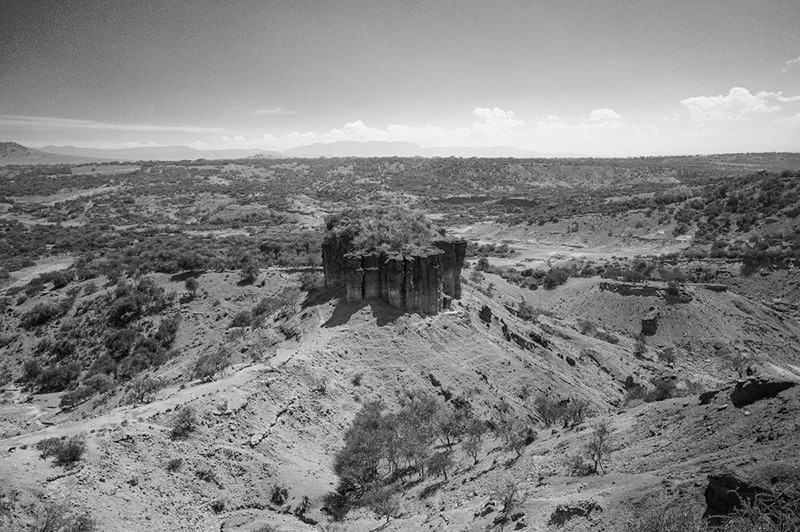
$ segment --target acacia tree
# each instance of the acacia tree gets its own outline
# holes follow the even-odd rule
[[[600,472],[605,473],[605,463],[610,459],[610,455],[612,451],[612,438],[611,429],[607,421],[603,419],[595,428],[591,438],[587,446],[587,450],[589,457],[593,464],[593,471],[596,475]]]

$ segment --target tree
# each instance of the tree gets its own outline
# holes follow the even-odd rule
[[[369,508],[376,513],[379,518],[386,518],[386,524],[392,517],[396,517],[399,512],[399,505],[394,497],[394,493],[388,488],[383,487],[371,490],[365,494],[363,502]]]
[[[171,435],[171,439],[181,439],[185,438],[196,429],[197,424],[197,420],[194,408],[187,405],[180,409],[173,420]]]
[[[253,283],[260,273],[260,266],[255,258],[251,254],[246,254],[241,261],[240,279],[242,283],[247,284]]]
[[[600,472],[605,473],[605,463],[610,459],[610,455],[612,451],[612,439],[611,429],[607,421],[603,420],[596,426],[589,442],[587,446],[587,450],[589,457],[593,464],[593,472],[596,474]]]
[[[188,292],[193,299],[197,293],[196,292],[199,287],[199,282],[193,277],[191,277],[185,280],[185,287]]]
[[[468,424],[466,428],[467,438],[463,445],[463,450],[474,460],[474,464],[478,464],[478,454],[481,450],[482,444],[487,428],[486,423],[477,419],[472,419]]]
[[[447,470],[453,466],[452,452],[448,450],[449,451],[437,452],[428,460],[428,472],[436,477],[443,475],[446,481],[448,479]]]

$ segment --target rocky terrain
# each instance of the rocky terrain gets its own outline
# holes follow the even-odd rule
[[[452,213],[429,211],[452,237],[443,240],[435,225],[419,213],[430,201],[403,187],[391,191],[395,204],[401,197],[419,208],[398,218],[418,229],[394,234],[390,248],[372,237],[392,225],[363,226],[346,241],[338,221],[351,219],[341,196],[311,195],[259,203],[260,187],[273,186],[263,167],[227,164],[199,169],[192,204],[173,195],[193,169],[154,166],[129,173],[4,175],[4,268],[0,319],[0,530],[699,530],[702,522],[753,531],[752,519],[769,519],[763,530],[790,530],[799,515],[800,323],[798,320],[798,271],[793,261],[792,175],[782,177],[781,188],[768,180],[757,196],[771,211],[735,229],[738,220],[749,217],[731,202],[716,203],[717,185],[702,185],[686,198],[673,191],[675,216],[622,204],[617,213],[577,213],[554,222],[512,224],[489,217],[463,221]],[[703,233],[729,219],[728,232],[706,243]],[[69,223],[92,234],[97,244],[73,239]],[[62,240],[38,242],[39,228],[50,228]],[[290,162],[293,180],[310,171]]]

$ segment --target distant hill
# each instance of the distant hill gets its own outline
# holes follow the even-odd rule
[[[277,158],[282,157],[281,153],[255,149],[205,150],[198,150],[185,146],[145,147],[117,149],[102,149],[82,148],[71,146],[46,146],[40,150],[47,153],[109,160],[126,161],[154,160],[171,161],[207,159],[211,160],[222,159],[238,159],[256,156],[267,158]]]
[[[311,158],[318,157],[385,157],[389,156],[408,157],[485,157],[489,158],[504,157],[526,158],[549,157],[576,157],[581,156],[576,154],[546,154],[505,146],[477,148],[465,147],[430,147],[426,148],[410,142],[397,142],[375,141],[362,142],[354,141],[340,141],[329,143],[319,143],[287,149],[282,153],[286,156]]]
[[[77,156],[65,154],[57,154],[29,148],[14,142],[0,142],[0,166],[11,165],[59,164],[77,164],[101,160],[94,157]]]

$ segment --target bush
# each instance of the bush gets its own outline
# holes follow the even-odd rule
[[[610,458],[612,450],[612,436],[609,424],[604,419],[596,426],[589,442],[586,448],[589,459],[592,463],[592,471],[595,473],[605,472],[605,464]]]
[[[42,451],[42,459],[51,456],[55,457],[54,463],[68,469],[74,467],[76,463],[80,460],[85,452],[86,448],[84,439],[78,435],[67,439],[63,438],[50,438],[37,442],[36,449]]]
[[[567,455],[564,460],[564,464],[570,476],[587,476],[593,473],[592,465],[588,463],[582,454],[578,453],[572,453],[574,454]]]
[[[210,382],[217,373],[227,367],[230,361],[230,354],[226,348],[221,348],[213,353],[203,355],[197,360],[193,372],[193,376],[205,382]]]
[[[289,493],[288,489],[284,486],[278,485],[273,485],[271,492],[270,501],[277,506],[281,506],[287,501],[289,497]]]
[[[238,313],[237,313],[232,322],[230,327],[247,327],[251,325],[253,321],[253,317],[250,311],[244,310]]]
[[[199,466],[195,471],[195,476],[200,480],[206,482],[210,482],[216,483],[217,481],[216,475],[213,469],[209,466]]]
[[[171,473],[176,472],[182,467],[183,463],[183,458],[173,458],[168,461],[166,467],[165,466],[166,471]]]
[[[59,308],[55,305],[45,302],[38,303],[31,309],[22,315],[20,325],[26,329],[31,329],[45,324],[59,316],[60,312]]]
[[[191,432],[195,431],[198,423],[194,408],[190,406],[184,406],[178,411],[173,420],[172,427],[170,435],[172,439],[185,439]]]
[[[314,271],[308,271],[301,274],[299,281],[299,286],[302,291],[309,292],[319,287],[324,285],[324,276],[318,272]]]
[[[615,345],[619,343],[619,338],[615,335],[611,333],[604,331],[597,331],[595,335],[596,338],[611,344]]]
[[[697,532],[701,529],[699,518],[686,509],[679,507],[669,507],[656,511],[651,511],[635,521],[626,525],[626,532]]]
[[[47,504],[43,509],[37,512],[37,519],[28,530],[31,532],[93,532],[98,530],[95,520],[87,513],[83,513],[77,509],[70,510],[66,505],[60,504]]]
[[[96,392],[93,388],[86,386],[80,386],[73,391],[65,393],[60,397],[60,405],[63,408],[73,408],[91,397]]]
[[[164,319],[160,322],[159,327],[155,335],[155,339],[165,348],[169,348],[173,343],[176,337],[181,318],[177,313]]]
[[[24,361],[22,368],[23,372],[21,378],[22,381],[28,383],[34,383],[42,373],[42,369],[40,364],[37,359],[32,358]]]
[[[676,396],[677,388],[675,380],[673,379],[656,378],[651,381],[653,389],[647,392],[643,398],[645,402],[655,402],[665,400]]]
[[[85,380],[84,379],[84,384],[92,389],[97,393],[101,393],[113,388],[114,384],[113,380],[106,374],[99,373],[91,376]]]
[[[149,403],[157,391],[162,387],[162,383],[160,380],[149,375],[142,376],[138,376],[131,381],[130,392],[130,401],[135,404]]]
[[[128,356],[131,352],[133,348],[140,336],[137,330],[131,329],[122,329],[111,333],[106,337],[105,344],[109,354],[114,360],[119,360]]]
[[[40,393],[48,393],[59,392],[64,390],[77,380],[81,370],[79,363],[71,363],[66,365],[50,367],[41,372],[37,380]]]
[[[570,275],[569,271],[563,268],[552,268],[545,274],[542,285],[543,285],[545,289],[553,289],[563,284],[568,280]]]
[[[195,278],[189,277],[185,282],[185,288],[193,298],[194,297],[199,287],[199,283]]]

